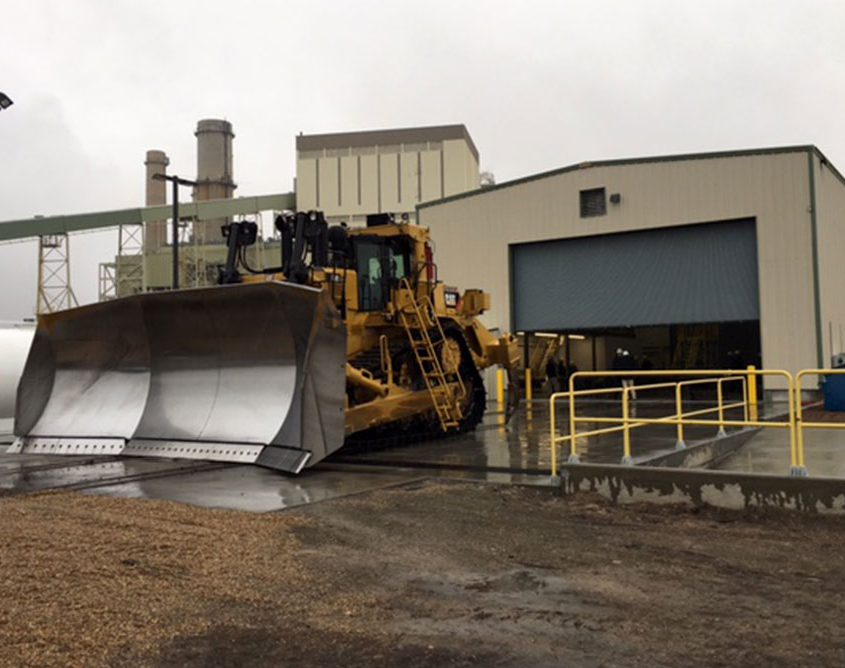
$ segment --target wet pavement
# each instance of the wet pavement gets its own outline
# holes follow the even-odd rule
[[[414,481],[422,476],[419,471],[324,464],[294,477],[258,467],[209,462],[190,462],[156,458],[80,457],[22,454],[9,455],[2,451],[12,442],[12,420],[0,421],[0,495],[38,492],[53,489],[77,489],[86,493],[132,498],[162,499],[211,508],[222,508],[255,512],[270,512]]]
[[[92,493],[129,498],[148,498],[163,499],[205,507],[233,509],[251,512],[271,512],[410,482],[421,477],[417,471],[388,471],[384,470],[362,471],[322,468],[309,470],[295,477],[267,469],[246,465],[235,465],[209,471],[200,471],[172,479],[167,477],[97,488]]]
[[[529,411],[522,406],[506,425],[501,415],[490,409],[483,422],[475,431],[455,437],[440,439],[428,442],[348,455],[341,452],[336,459],[345,462],[367,462],[387,465],[426,464],[445,471],[459,469],[486,470],[489,480],[494,473],[508,481],[507,474],[548,474],[551,462],[549,409],[547,401],[536,401]],[[647,425],[631,430],[631,452],[635,462],[674,450],[677,442],[677,428],[670,425]],[[616,433],[585,437],[577,439],[577,454],[583,462],[619,464],[623,455],[623,439],[621,431]],[[660,418],[674,414],[674,402],[640,400],[632,406],[631,417]],[[617,417],[621,415],[618,402],[579,402],[577,415],[581,417]],[[687,445],[716,437],[716,426],[686,427],[684,434]],[[568,432],[568,408],[560,404],[556,416],[559,436]],[[578,422],[577,431],[584,432],[614,426],[606,423]],[[741,419],[741,410],[726,411],[725,419]],[[569,454],[568,442],[559,453],[559,462],[565,462]],[[710,403],[685,405],[686,410],[709,408]],[[716,419],[714,414],[705,419]]]
[[[0,455],[0,495],[37,492],[53,489],[77,489],[87,493],[132,498],[164,499],[210,508],[223,508],[255,512],[269,512],[413,481],[421,477],[418,471],[346,470],[338,466],[309,470],[296,477],[253,466],[208,462],[192,462],[147,458],[103,458],[38,455],[8,455],[4,453]]]
[[[163,499],[207,507],[269,512],[410,482],[432,475],[484,480],[497,483],[547,484],[550,470],[550,431],[548,401],[535,401],[529,409],[521,408],[507,425],[493,406],[475,432],[411,445],[360,452],[343,451],[296,477],[253,466],[143,458],[105,458],[0,454],[0,494],[25,493],[57,488],[81,490],[86,493],[135,498]],[[719,467],[724,470],[785,474],[789,473],[789,448],[786,430],[764,430]],[[845,476],[845,431],[807,431],[807,465],[812,475]],[[631,450],[635,463],[674,450],[677,439],[676,426],[648,425],[631,431]],[[621,432],[578,439],[578,453],[583,463],[620,463],[623,452]],[[632,417],[664,418],[675,411],[672,401],[639,401],[632,406]],[[583,401],[578,408],[579,417],[620,416],[618,402]],[[716,437],[715,426],[685,427],[685,440],[688,446]],[[560,434],[569,430],[567,405],[560,405],[557,416]],[[607,427],[606,423],[579,422],[578,432]],[[783,406],[771,405],[762,414],[772,416],[783,412]],[[705,402],[690,402],[686,410],[711,407]],[[0,443],[12,441],[10,434],[0,426]],[[741,419],[741,410],[728,411],[727,419]],[[569,453],[568,444],[559,454],[559,462],[565,462]]]
[[[763,429],[736,453],[716,467],[719,470],[788,475],[791,467],[789,438],[786,430]],[[833,429],[806,429],[804,437],[805,465],[809,476],[826,477],[845,477],[845,430]]]

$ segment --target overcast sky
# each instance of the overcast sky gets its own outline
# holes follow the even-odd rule
[[[815,142],[835,164],[845,167],[845,136],[842,107],[845,100],[845,3],[782,0],[719,2],[713,0],[464,2],[459,0],[382,2],[161,0],[1,0],[0,89],[15,101],[0,117],[0,221],[24,217],[132,207],[143,204],[144,151],[153,147],[169,153],[172,172],[195,176],[195,125],[200,118],[226,118],[234,124],[235,177],[239,196],[289,191],[295,171],[294,138],[299,131],[314,133],[464,122],[480,150],[482,167],[502,181],[584,160]],[[38,253],[33,242],[0,246],[0,321],[33,313]],[[81,302],[97,299],[97,264],[116,252],[116,233],[72,236],[73,286]]]

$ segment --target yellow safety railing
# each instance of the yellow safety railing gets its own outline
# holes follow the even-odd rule
[[[570,448],[569,463],[580,462],[577,447],[579,438],[622,432],[623,438],[622,464],[632,464],[631,441],[631,430],[650,425],[675,425],[677,430],[676,448],[685,448],[684,426],[716,426],[719,436],[725,435],[727,427],[754,427],[787,429],[789,433],[791,466],[793,474],[799,474],[803,463],[803,455],[796,444],[796,413],[792,399],[789,402],[787,420],[759,420],[756,387],[756,376],[777,376],[785,379],[789,398],[795,397],[795,382],[791,373],[783,370],[757,370],[752,366],[745,370],[680,370],[575,372],[569,379],[569,391],[553,393],[550,398],[550,435],[552,476],[558,476],[558,445],[568,443]],[[645,392],[672,388],[675,393],[675,412],[669,416],[653,418],[630,416],[630,397],[633,392]],[[609,394],[621,394],[622,416],[578,416],[576,402],[578,398]],[[708,384],[715,385],[717,403],[715,407],[684,412],[683,388]],[[580,379],[600,377],[606,379],[683,378],[683,380],[659,382],[635,386],[576,390],[575,385]],[[567,399],[569,406],[569,433],[564,435],[557,434],[556,402]],[[724,385],[731,382],[741,383],[742,401],[726,404],[724,400]],[[577,432],[577,425],[584,422],[615,425],[582,432]],[[743,409],[743,420],[726,419],[726,410]],[[717,413],[717,419],[702,419],[703,415]]]
[[[724,413],[728,410],[743,407],[744,422],[749,420],[748,392],[748,378],[744,375],[739,376],[730,376],[712,379],[710,378],[681,381],[676,384],[676,416],[694,417],[718,411],[718,420],[719,428],[716,436],[726,436]],[[683,413],[683,390],[688,386],[716,384],[717,392],[717,407]],[[723,385],[728,382],[741,382],[743,401],[725,405]],[[686,447],[684,436],[684,421],[679,421],[677,425],[677,437],[676,446],[678,450]]]
[[[805,444],[804,439],[804,429],[845,429],[845,423],[823,422],[807,422],[803,420],[802,389],[803,379],[809,375],[822,376],[845,375],[845,369],[806,369],[801,371],[796,375],[795,384],[794,402],[796,418],[796,444],[795,449],[798,462],[797,471],[799,475],[808,475],[804,457]]]

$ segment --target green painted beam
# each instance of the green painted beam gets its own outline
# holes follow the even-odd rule
[[[296,210],[296,199],[294,193],[285,193],[269,195],[228,199],[210,200],[202,202],[180,203],[179,209],[180,218],[194,218],[198,220],[208,220],[242,214],[248,214],[260,211],[279,210]],[[172,214],[172,205],[141,208],[140,211],[143,222],[151,222],[169,219]]]
[[[60,234],[166,220],[172,215],[172,205],[148,207],[58,216],[42,217],[0,222],[0,242],[17,240],[55,234]],[[180,218],[193,218],[197,220],[206,220],[243,214],[252,214],[259,211],[278,210],[296,210],[296,200],[294,192],[259,196],[180,203]]]

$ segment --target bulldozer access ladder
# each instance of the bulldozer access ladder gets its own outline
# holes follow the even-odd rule
[[[442,353],[446,340],[446,335],[439,320],[433,316],[434,310],[429,297],[424,295],[418,302],[408,281],[404,278],[400,283],[400,288],[403,292],[403,298],[398,310],[400,319],[431,398],[439,421],[444,432],[459,428],[463,415],[460,403],[466,395],[466,388],[456,368],[444,369]],[[436,335],[436,340],[431,339],[431,331]]]

